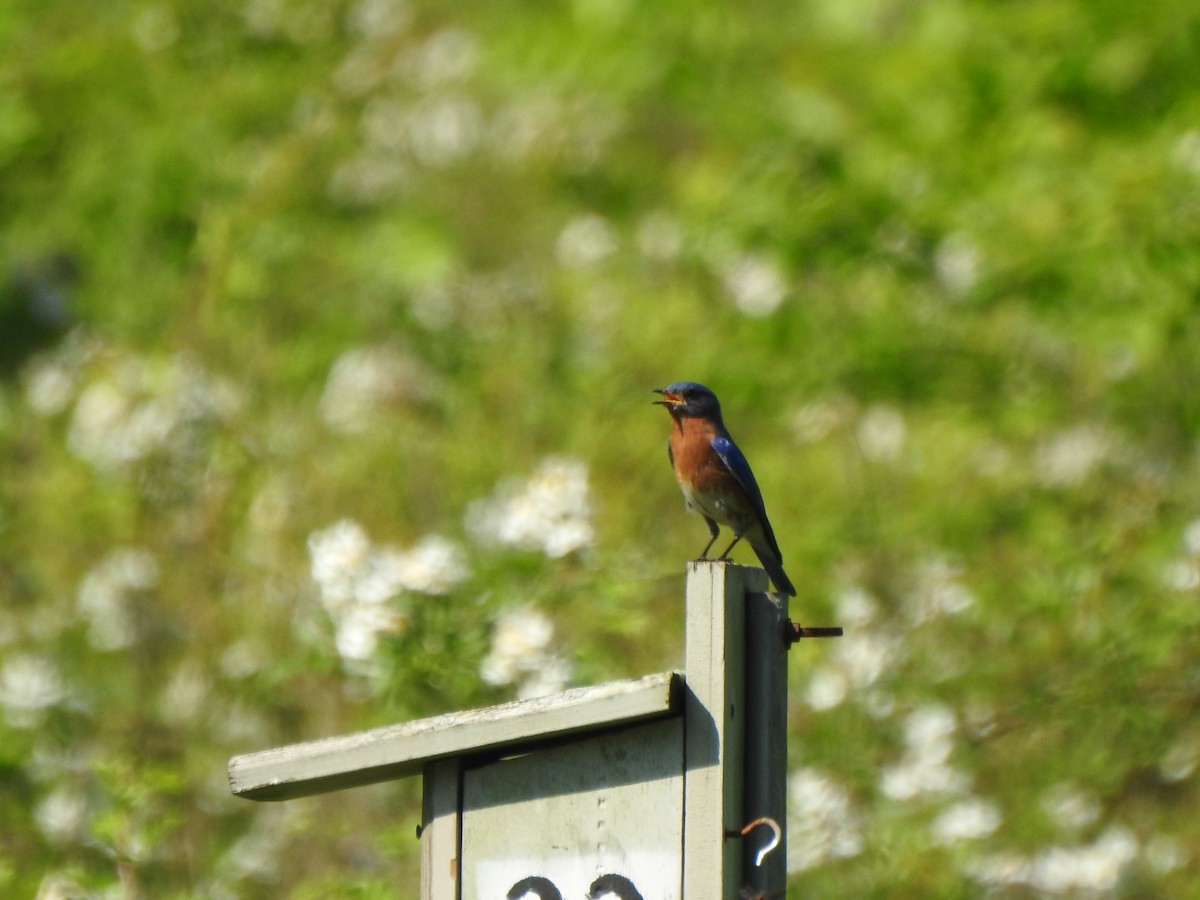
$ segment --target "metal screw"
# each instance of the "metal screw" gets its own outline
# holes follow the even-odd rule
[[[839,626],[822,626],[812,627],[799,625],[788,619],[784,625],[784,634],[785,640],[789,645],[795,643],[804,638],[827,638],[843,636],[843,628]]]

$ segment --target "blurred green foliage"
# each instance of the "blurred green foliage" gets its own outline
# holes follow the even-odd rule
[[[231,754],[509,698],[517,681],[484,669],[512,610],[534,610],[535,662],[578,684],[661,670],[681,661],[683,565],[706,537],[700,520],[685,516],[662,449],[667,427],[648,390],[682,378],[710,384],[756,471],[799,594],[793,617],[848,627],[842,644],[802,645],[793,655],[793,870],[802,896],[1189,895],[1198,891],[1200,536],[1200,8],[1188,2],[821,0],[743,5],[582,0],[556,4],[282,0],[81,4],[11,0],[0,7],[0,445],[0,889],[6,896],[243,897],[414,896],[418,785],[406,782],[269,807],[230,798],[223,767]],[[355,522],[384,571],[431,534],[448,541],[459,566],[447,584],[387,591],[386,621],[354,655],[335,589],[315,577],[320,535],[340,520]],[[590,530],[563,552],[499,538],[477,522],[551,458],[586,466]]]

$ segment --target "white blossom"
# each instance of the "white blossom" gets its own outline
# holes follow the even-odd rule
[[[564,227],[556,242],[556,255],[560,263],[569,268],[583,268],[595,264],[612,255],[617,250],[617,241],[612,229],[605,219],[595,214],[586,214],[573,219]]]
[[[859,448],[864,458],[879,462],[895,462],[899,457],[904,447],[907,437],[907,426],[901,413],[893,407],[882,405],[876,405],[867,409],[860,418],[856,432]]]
[[[578,460],[549,458],[542,461],[532,477],[526,482],[507,481],[499,485],[491,497],[474,502],[468,509],[465,523],[468,531],[483,543],[507,545],[541,552],[554,559],[589,546],[594,536],[586,466]]]
[[[265,648],[257,639],[245,637],[229,645],[221,655],[220,666],[222,672],[227,676],[234,679],[246,678],[263,670],[271,660]]]
[[[466,30],[457,27],[444,29],[433,34],[415,49],[406,54],[399,62],[397,67],[405,77],[424,90],[431,90],[465,82],[474,73],[479,55],[476,38]]]
[[[178,724],[185,724],[203,721],[209,710],[212,686],[204,668],[194,661],[187,661],[180,665],[166,683],[160,699],[161,715],[164,720]]]
[[[343,659],[352,662],[360,662],[368,660],[374,655],[381,634],[399,632],[408,619],[401,611],[380,605],[356,604],[346,609],[337,617],[335,642],[338,652]]]
[[[853,586],[841,591],[836,598],[836,620],[847,627],[855,629],[862,628],[874,621],[878,614],[878,602],[869,592],[860,587]]]
[[[932,704],[914,710],[905,721],[905,752],[897,763],[884,767],[880,779],[880,790],[888,798],[900,801],[913,800],[927,795],[960,794],[970,785],[968,775],[950,765],[949,759],[953,749],[953,736],[957,728],[956,717],[947,707]]]
[[[920,625],[932,619],[945,615],[957,615],[975,604],[975,596],[961,581],[963,570],[960,565],[940,556],[935,556],[918,562],[914,588],[905,596],[907,617],[912,625]]]
[[[1183,592],[1195,590],[1200,586],[1200,566],[1194,558],[1179,558],[1165,563],[1161,571],[1161,582],[1169,589]]]
[[[18,654],[7,657],[0,669],[0,704],[9,723],[15,727],[26,728],[33,727],[40,723],[45,710],[58,704],[65,698],[66,692],[57,668],[51,659],[33,654]]]
[[[400,32],[409,24],[413,15],[411,7],[407,0],[360,0],[349,13],[348,22],[351,29],[356,35],[367,38],[386,39]]]
[[[775,263],[761,256],[747,254],[731,262],[724,274],[724,284],[739,311],[753,317],[763,317],[771,314],[782,304],[787,292],[787,287],[783,274]]]
[[[136,610],[133,601],[137,593],[153,589],[159,581],[159,566],[154,556],[148,551],[138,548],[122,548],[112,552],[92,568],[84,577],[78,593],[78,608],[89,624],[88,636],[91,644],[98,650],[110,651],[128,648],[137,638]]]
[[[787,869],[790,874],[811,869],[827,861],[852,857],[862,852],[864,846],[859,815],[854,808],[849,792],[831,776],[813,767],[807,767],[792,773],[789,778]]]
[[[854,691],[860,700],[874,716],[885,717],[890,711],[890,699],[885,695],[872,690],[904,656],[903,636],[871,626],[879,615],[878,602],[861,587],[852,586],[842,591],[836,599],[836,620],[847,627],[847,634],[832,646],[824,666],[814,671],[805,694],[806,701],[812,709],[819,711],[835,707]]]
[[[1195,175],[1200,173],[1200,130],[1192,129],[1181,134],[1174,145],[1172,156],[1175,163],[1182,171]]]
[[[995,805],[978,798],[971,797],[955,802],[942,811],[934,820],[930,829],[934,842],[943,845],[952,845],[989,836],[998,828],[1002,821],[1002,816]]]
[[[77,839],[85,833],[88,820],[88,806],[86,798],[80,791],[64,786],[60,786],[41,799],[34,808],[34,819],[40,831],[52,843],[61,844]]]
[[[1179,782],[1191,776],[1200,765],[1200,727],[1194,726],[1184,731],[1169,747],[1159,762],[1158,769],[1162,777],[1169,782]]]
[[[102,472],[118,472],[149,456],[160,453],[179,460],[191,453],[198,437],[195,429],[233,417],[242,405],[241,394],[230,382],[210,375],[185,353],[163,360],[120,355],[81,391],[73,411],[67,441],[70,450]]]
[[[397,577],[401,585],[408,590],[431,595],[438,595],[448,593],[467,576],[467,564],[461,548],[446,538],[432,534],[424,537],[399,557]]]
[[[1200,517],[1189,522],[1185,528],[1183,534],[1183,544],[1186,552],[1191,556],[1200,557]]]
[[[648,213],[638,224],[636,235],[636,243],[641,253],[652,260],[669,261],[677,258],[683,248],[684,234],[682,226],[673,216],[661,211]]]
[[[901,656],[901,640],[898,636],[867,629],[857,629],[838,640],[830,655],[831,661],[838,667],[853,688],[862,689],[875,685]]]
[[[517,693],[518,699],[530,699],[554,694],[563,691],[572,677],[573,671],[569,662],[560,656],[552,655],[544,658],[540,664],[520,682]]]
[[[319,404],[321,417],[330,428],[344,433],[355,434],[367,431],[380,412],[392,405],[428,395],[431,390],[431,376],[419,361],[391,345],[353,347],[340,355],[331,367]]]
[[[1200,519],[1195,519],[1187,524],[1182,534],[1183,555],[1165,563],[1162,570],[1161,579],[1164,585],[1173,590],[1182,591],[1192,591],[1200,586]]]
[[[1116,888],[1125,869],[1137,857],[1138,843],[1132,833],[1120,826],[1112,826],[1090,844],[1069,847],[1051,846],[1029,857],[1009,853],[987,856],[972,866],[972,877],[990,887],[1027,887],[1044,894],[1054,895],[1091,896],[1108,894]]]
[[[363,527],[351,519],[344,519],[326,529],[312,533],[308,539],[312,576],[318,587],[321,601],[334,623],[336,647],[343,660],[357,664],[369,660],[375,652],[381,634],[402,632],[409,621],[402,597],[407,593],[443,594],[450,591],[467,576],[467,565],[461,550],[449,540],[436,535],[427,535],[410,549],[373,544]]]
[[[1041,805],[1044,812],[1061,828],[1068,831],[1077,831],[1095,822],[1100,817],[1101,807],[1095,795],[1088,791],[1069,784],[1061,783],[1051,787],[1042,798]]]
[[[979,252],[973,241],[963,233],[957,232],[949,235],[938,244],[934,254],[934,269],[938,282],[951,295],[960,296],[970,292],[977,283],[979,274]]]
[[[1035,476],[1040,483],[1052,487],[1073,487],[1081,484],[1114,455],[1116,443],[1112,434],[1105,428],[1092,424],[1082,424],[1063,430],[1044,439],[1036,450],[1034,456]]]
[[[66,409],[74,398],[78,373],[73,371],[56,358],[44,358],[30,364],[25,373],[25,393],[26,401],[35,412],[47,416],[56,414]]]
[[[841,672],[834,668],[825,667],[815,670],[809,678],[805,692],[805,699],[810,708],[816,711],[824,711],[835,707],[841,704],[847,695],[848,689],[847,679]]]
[[[1174,837],[1164,834],[1157,834],[1147,840],[1143,850],[1143,857],[1150,868],[1157,873],[1164,874],[1180,868],[1189,861],[1189,853]]]
[[[571,676],[570,665],[550,648],[554,633],[553,624],[544,614],[534,608],[521,608],[502,613],[494,624],[489,653],[481,663],[480,675],[485,682],[493,686],[518,685],[518,696],[522,699],[554,693],[563,689]]]
[[[792,417],[791,428],[796,441],[802,444],[812,444],[820,441],[844,425],[852,416],[852,404],[843,398],[813,400],[801,407]]]
[[[349,519],[343,519],[327,529],[311,534],[308,539],[308,546],[311,562],[311,575],[320,588],[321,596],[327,607],[335,607],[352,600],[355,595],[355,584],[358,573],[366,563],[371,547],[366,531],[357,523]]]
[[[482,663],[481,672],[484,681],[493,685],[513,684],[521,673],[533,670],[545,656],[545,651],[553,635],[553,625],[543,613],[533,609],[522,609],[507,612],[498,617],[493,629],[490,652]]]
[[[409,110],[405,120],[407,144],[412,155],[418,162],[431,167],[444,167],[459,161],[471,153],[479,142],[482,129],[482,116],[474,101],[464,96],[445,95],[432,97],[417,104]]]

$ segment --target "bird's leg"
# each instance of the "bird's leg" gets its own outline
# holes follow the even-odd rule
[[[701,560],[709,559],[707,555],[709,551],[719,535],[719,526],[711,519],[706,516],[704,518],[710,532],[710,539],[697,559]]]
[[[724,561],[729,560],[729,553],[733,548],[741,539],[741,535],[735,535],[734,539],[725,550],[718,558],[719,561]],[[715,541],[715,535],[713,540]]]

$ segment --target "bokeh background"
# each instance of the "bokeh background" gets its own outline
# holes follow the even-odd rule
[[[44,898],[383,898],[416,896],[419,802],[416,780],[270,806],[231,798],[224,767],[232,754],[681,665],[684,564],[707,539],[701,520],[686,515],[663,452],[668,422],[649,390],[683,378],[713,386],[757,474],[799,595],[793,617],[847,628],[842,641],[802,644],[791,653],[790,893],[807,897],[1186,897],[1200,891],[1200,11],[1194,0],[680,2],[353,0],[6,1],[0,16],[0,894]]]

